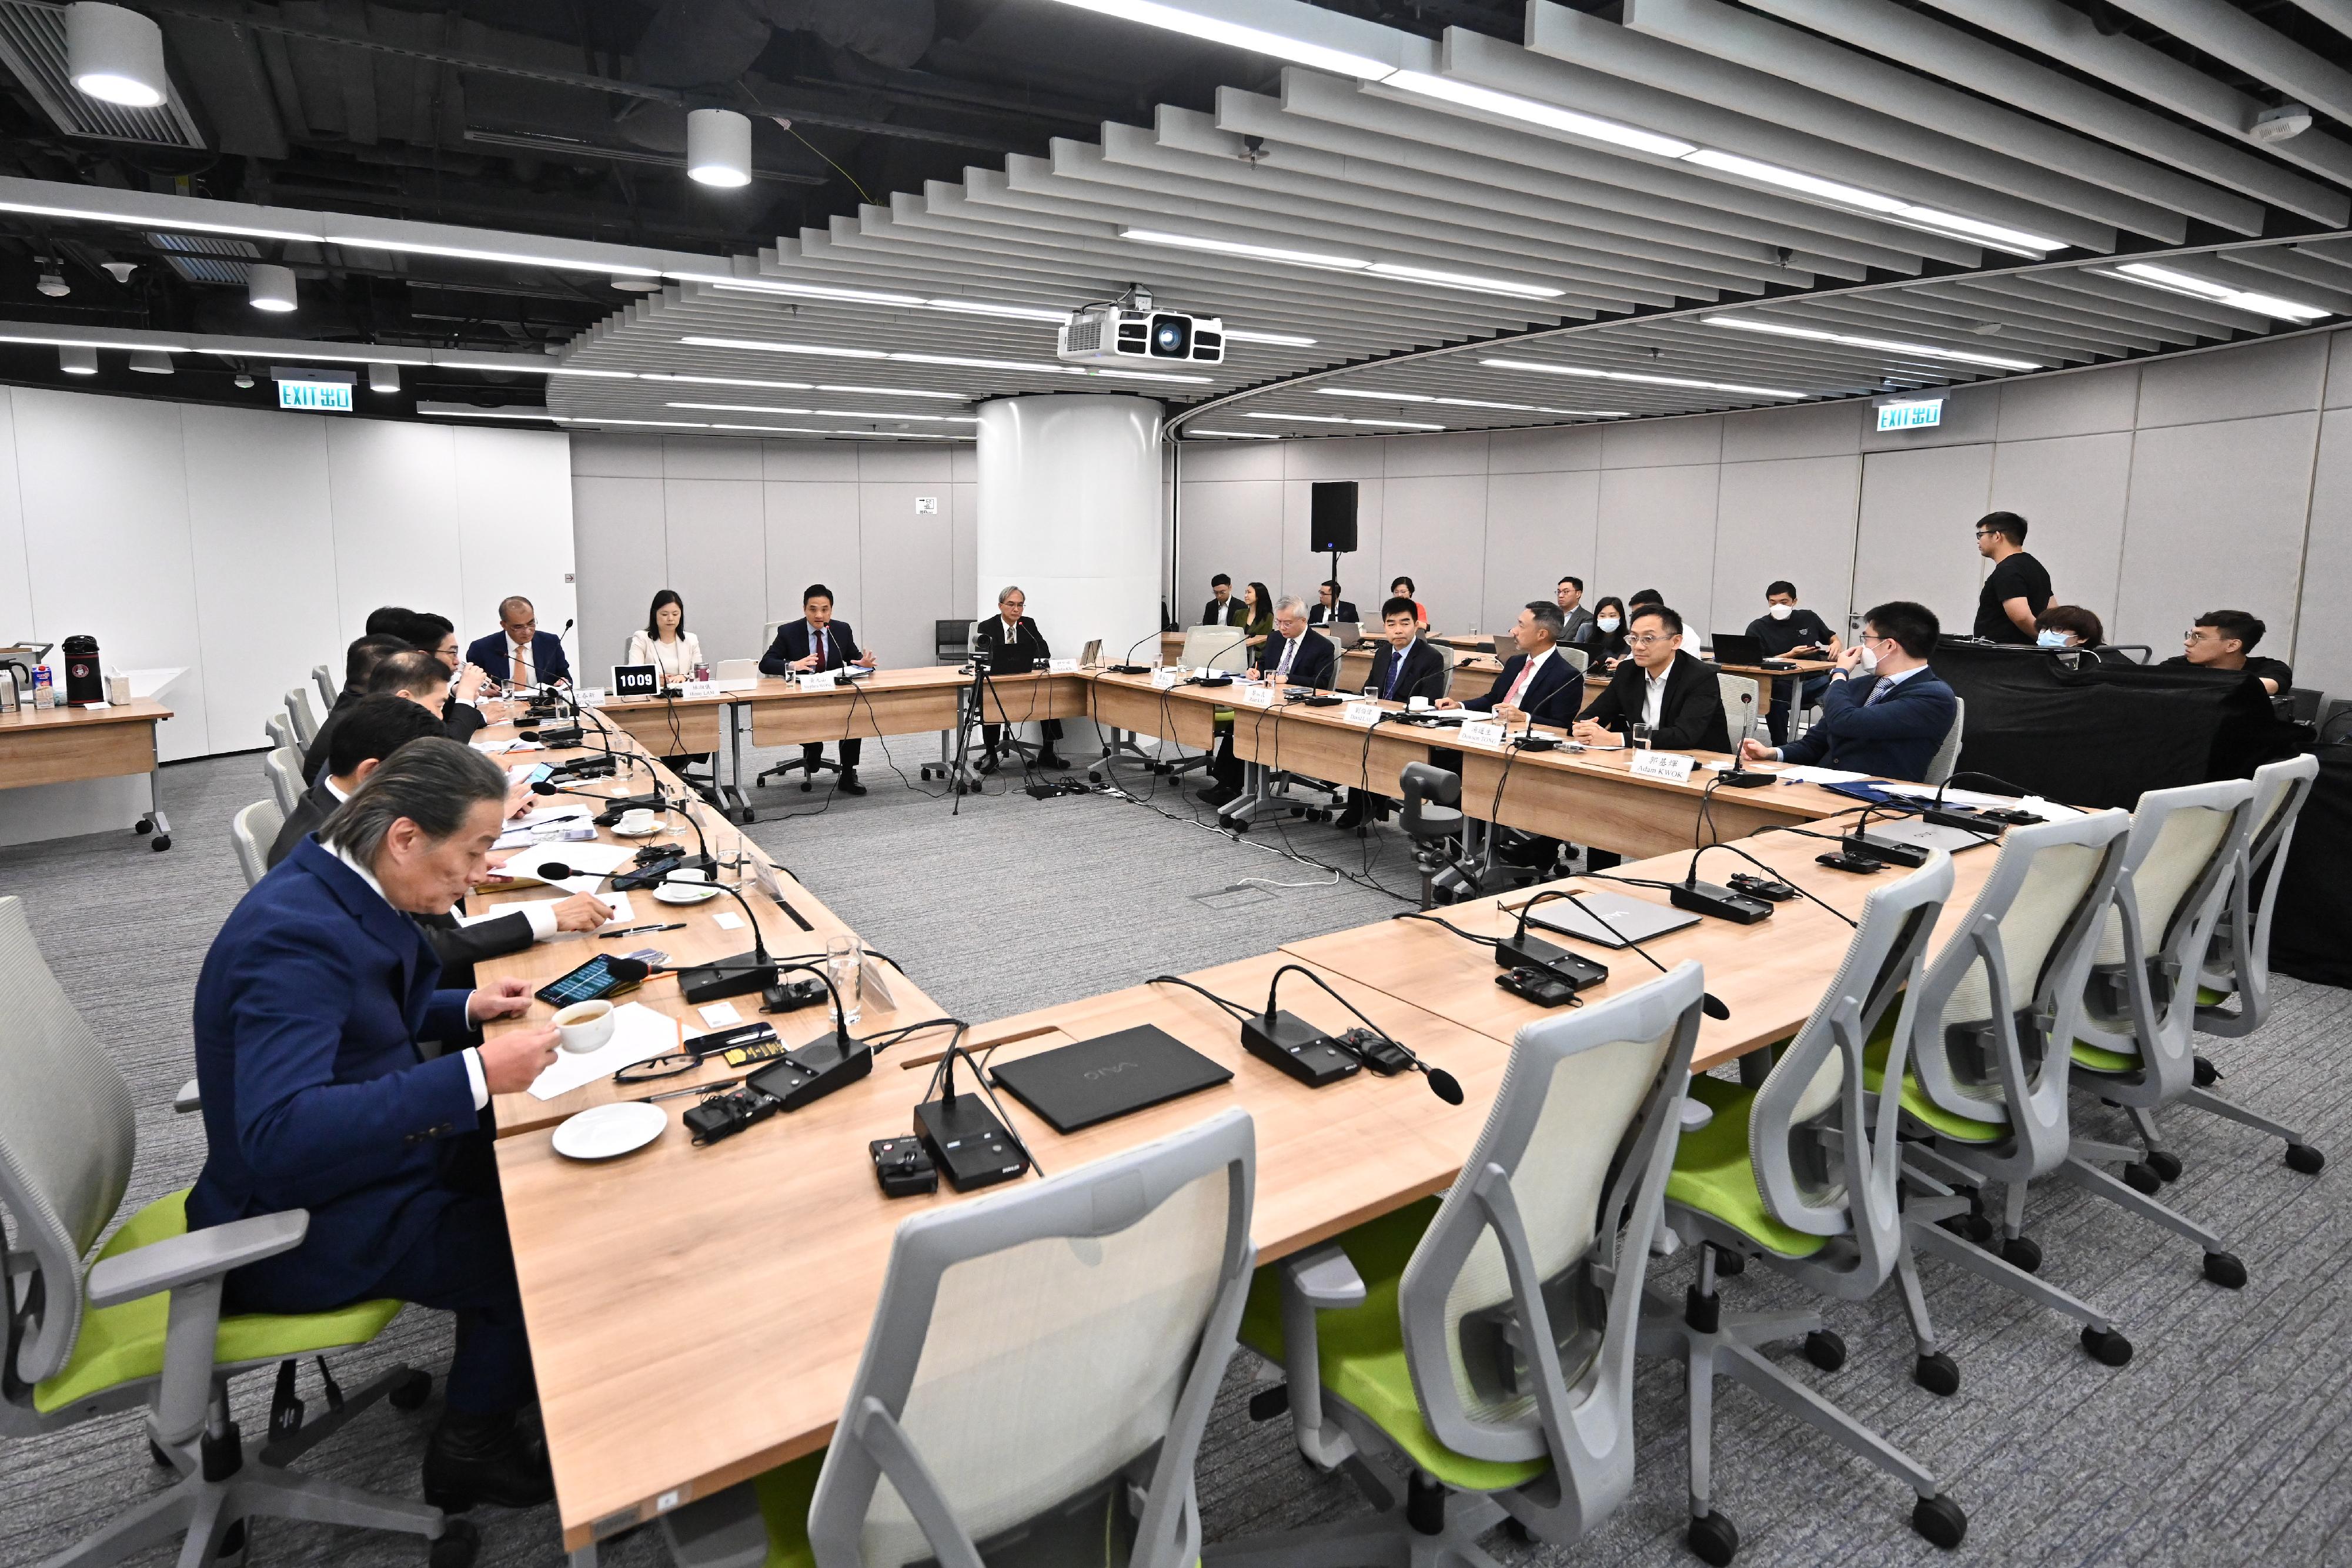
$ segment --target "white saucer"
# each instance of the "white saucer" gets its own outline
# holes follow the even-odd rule
[[[632,831],[616,825],[611,831],[617,836],[626,838],[643,838],[654,836],[665,831],[667,823],[658,821],[655,823],[643,829]]]
[[[552,1135],[552,1146],[559,1155],[583,1161],[604,1160],[625,1155],[646,1145],[661,1135],[667,1124],[667,1114],[660,1106],[643,1103],[621,1103],[604,1105],[575,1114],[560,1124]]]
[[[719,895],[719,888],[717,884],[688,883],[665,883],[655,888],[653,895],[657,901],[677,905],[698,904]]]

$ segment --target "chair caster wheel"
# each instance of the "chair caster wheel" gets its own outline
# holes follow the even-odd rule
[[[1965,1513],[1946,1496],[1919,1499],[1911,1516],[1912,1528],[1920,1535],[1937,1547],[1948,1551],[1957,1549],[1965,1539],[1968,1521]]]
[[[1744,1273],[1746,1259],[1738,1253],[1727,1251],[1718,1251],[1717,1259],[1717,1271],[1719,1276],[1727,1277],[1738,1276]]]
[[[1738,1531],[1719,1513],[1712,1513],[1691,1520],[1686,1535],[1686,1542],[1695,1554],[1713,1568],[1724,1568],[1732,1562],[1738,1546]]]
[[[459,1519],[446,1520],[443,1534],[430,1544],[429,1568],[471,1568],[478,1552],[480,1542],[478,1528],[470,1521]]]
[[[387,1395],[388,1401],[396,1410],[412,1411],[422,1408],[429,1398],[432,1387],[432,1376],[427,1373],[416,1369],[391,1386]]]
[[[2210,1060],[2201,1055],[2195,1055],[2192,1061],[2192,1082],[2196,1087],[2209,1087],[2219,1080],[2221,1075]]]
[[[2144,1163],[2166,1184],[2178,1180],[2183,1168],[2179,1156],[2168,1151],[2150,1151]]]
[[[148,1446],[151,1461],[160,1469],[176,1469],[172,1455],[151,1437],[148,1441]]]
[[[2118,1368],[2129,1363],[2133,1354],[2133,1346],[2127,1338],[2119,1332],[2086,1326],[2082,1332],[2081,1342],[2085,1351],[2103,1364]]]
[[[133,830],[135,834],[143,836],[152,831],[153,824],[151,821],[142,820],[134,823]]]
[[[2209,1252],[2204,1256],[2203,1270],[2206,1278],[2212,1282],[2229,1289],[2241,1289],[2248,1282],[2247,1271],[2242,1260],[2230,1252]]]
[[[740,811],[738,821],[741,825],[749,825],[756,821],[756,813],[753,809],[747,807]]]
[[[1956,1364],[1948,1354],[1939,1352],[1916,1358],[1914,1369],[1914,1380],[1919,1385],[1938,1397],[1948,1397],[1957,1392],[1960,1384],[1960,1375]]]
[[[1515,1517],[1507,1517],[1502,1526],[1507,1538],[1518,1544],[1533,1544],[1538,1539],[1525,1522]]]
[[[159,852],[166,851],[171,847],[172,840],[168,834],[158,834],[151,841],[151,850]]]
[[[1970,1214],[1957,1216],[1941,1222],[1945,1228],[1962,1239],[1980,1247],[1989,1245],[1992,1238],[1991,1224],[1980,1215]]]
[[[231,1524],[225,1533],[212,1558],[213,1568],[243,1568],[249,1545],[249,1528],[247,1521],[238,1520]]]
[[[1803,1353],[1811,1363],[1822,1372],[1836,1372],[1845,1364],[1848,1351],[1841,1336],[1832,1332],[1822,1330],[1809,1333],[1804,1341]]]
[[[813,792],[813,782],[807,779],[800,786],[801,792]]]
[[[2161,1189],[2162,1182],[2157,1172],[2145,1163],[2133,1162],[2124,1166],[2123,1176],[2126,1184],[2135,1190],[2144,1195],[2154,1195]]]
[[[2285,1150],[2284,1162],[2288,1167],[2301,1174],[2315,1175],[2325,1166],[2325,1155],[2315,1146],[2300,1144],[2290,1144]]]
[[[2036,1272],[2042,1259],[2042,1249],[2031,1239],[2021,1236],[2004,1240],[1999,1250],[2002,1260],[2020,1271],[2031,1274]]]

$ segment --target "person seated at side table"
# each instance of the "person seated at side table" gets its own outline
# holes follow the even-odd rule
[[[694,678],[706,663],[698,637],[685,628],[682,597],[666,587],[656,593],[650,604],[646,629],[630,633],[623,662],[627,664],[655,666],[661,687],[667,689]],[[682,777],[689,768],[709,762],[710,753],[680,753],[661,758],[663,764]]]
[[[1216,573],[1211,580],[1212,597],[1204,606],[1199,624],[1221,626],[1241,626],[1245,624],[1246,617],[1244,608],[1234,596],[1231,577],[1224,573]]]
[[[1363,695],[1377,699],[1408,704],[1414,695],[1431,699],[1443,694],[1449,668],[1436,647],[1422,640],[1414,604],[1409,598],[1392,597],[1382,605],[1382,643],[1374,654]],[[1386,815],[1388,798],[1358,789],[1349,789],[1348,803],[1335,824],[1343,830],[1360,829],[1370,815]]]
[[[1839,635],[1813,611],[1799,606],[1795,586],[1788,580],[1776,580],[1766,588],[1767,613],[1748,622],[1746,634],[1758,640],[1767,658],[1836,658],[1844,647]],[[1768,730],[1776,743],[1785,740],[1790,716],[1787,683],[1778,678],[1769,681]],[[1801,683],[1802,706],[1809,708],[1818,702],[1829,677],[1824,674],[1809,677]]]
[[[834,598],[828,587],[817,582],[803,590],[803,619],[783,623],[759,664],[762,674],[779,676],[838,670],[853,665],[868,670],[877,667],[874,653],[859,651],[851,626],[834,618]],[[838,789],[845,795],[863,796],[868,791],[857,780],[857,766],[862,755],[862,740],[852,737],[837,742],[840,765]],[[812,781],[824,748],[821,741],[803,744],[801,752]]]
[[[1743,758],[1828,767],[1889,779],[1922,783],[1958,711],[1957,695],[1927,664],[1941,628],[1937,617],[1923,604],[1898,601],[1880,604],[1867,612],[1857,643],[1841,654],[1822,700],[1822,718],[1789,745],[1773,748],[1750,738],[1742,743]]]
[[[524,1509],[549,1501],[554,1491],[544,1446],[517,1416],[534,1396],[530,1357],[489,1140],[479,1121],[493,1094],[522,1092],[556,1057],[553,1025],[522,1026],[483,1045],[424,1060],[418,1039],[447,1039],[530,1008],[530,983],[517,977],[471,990],[441,988],[441,966],[412,916],[447,911],[482,873],[504,821],[508,777],[490,758],[439,736],[409,741],[239,902],[211,946],[195,988],[193,1041],[208,1155],[185,1205],[191,1231],[297,1208],[310,1215],[304,1241],[286,1253],[230,1271],[223,1286],[225,1312],[317,1313],[384,1297],[459,1314],[445,1410],[424,1457],[424,1500],[455,1512],[483,1503]]]
[[[499,608],[501,630],[476,640],[467,650],[467,662],[479,666],[497,681],[522,688],[569,681],[570,668],[559,635],[538,630],[535,608],[530,601],[519,595],[503,600]]]
[[[1273,634],[1274,618],[1274,597],[1266,584],[1251,580],[1244,589],[1242,629],[1245,634],[1244,645],[1253,651],[1261,648]]]
[[[1571,646],[1582,646],[1590,640],[1595,618],[1593,612],[1582,605],[1584,585],[1581,578],[1567,574],[1559,580],[1555,591],[1555,601],[1561,613],[1563,623],[1561,643]]]
[[[1008,655],[1014,655],[1024,670],[1044,669],[1051,656],[1050,646],[1034,622],[1025,617],[1025,591],[1016,585],[1008,585],[998,594],[998,616],[979,622],[975,631],[974,653],[986,653],[992,673],[1002,673],[1008,668]],[[1048,717],[1040,723],[1042,745],[1035,766],[1057,771],[1069,767],[1055,749],[1064,733],[1060,720]],[[982,733],[985,755],[978,768],[982,773],[997,771],[1003,725],[983,724]]]
[[[1602,596],[1593,606],[1593,619],[1585,644],[1589,653],[1591,673],[1606,674],[1612,670],[1627,654],[1627,616],[1624,602],[1615,596]]]
[[[1532,601],[1523,607],[1510,634],[1518,651],[1507,660],[1487,694],[1464,701],[1442,696],[1433,705],[1442,709],[1463,708],[1490,714],[1513,727],[1533,722],[1564,727],[1572,721],[1582,697],[1582,673],[1555,651],[1563,622],[1556,603]]]
[[[1304,601],[1295,596],[1285,596],[1273,603],[1271,632],[1244,678],[1251,684],[1268,683],[1328,690],[1336,680],[1337,651],[1330,640],[1308,627]],[[1234,754],[1229,728],[1219,735],[1216,755],[1210,770],[1214,784],[1199,795],[1209,803],[1220,807],[1239,796],[1242,785],[1242,763]]]
[[[1323,580],[1318,587],[1318,602],[1308,609],[1307,623],[1315,626],[1359,622],[1357,607],[1344,598],[1341,584],[1335,579]]]
[[[1416,601],[1417,588],[1411,577],[1400,575],[1392,580],[1390,591],[1391,599],[1401,597],[1413,602],[1417,626],[1423,634],[1428,632],[1430,625],[1426,609]]]
[[[1628,643],[1630,657],[1574,725],[1574,737],[1589,746],[1615,747],[1644,736],[1649,747],[1660,750],[1727,752],[1730,747],[1717,670],[1683,649],[1685,625],[1678,612],[1663,604],[1645,601],[1633,611]]]
[[[2258,679],[2268,695],[2274,696],[2293,685],[2293,670],[2285,662],[2252,654],[2268,628],[2262,620],[2244,611],[2219,610],[2199,616],[2184,637],[2183,654],[2163,661],[2161,668],[2196,667],[2219,672],[2242,672]]]

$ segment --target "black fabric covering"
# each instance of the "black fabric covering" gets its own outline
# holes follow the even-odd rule
[[[2271,956],[2273,970],[2305,980],[2339,987],[2352,987],[2352,743],[2324,746],[2318,752],[2320,770],[2296,824],[2284,865],[2272,929]]]
[[[2257,766],[2295,752],[2302,731],[2276,718],[2260,683],[2240,674],[2084,661],[2074,669],[2055,652],[1945,638],[1930,662],[1966,704],[1960,768],[1994,776],[2054,800],[2086,808],[2132,807],[2144,791],[2251,774]]]

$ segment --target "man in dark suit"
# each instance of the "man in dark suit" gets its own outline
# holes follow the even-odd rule
[[[1227,574],[1218,573],[1211,578],[1212,598],[1205,605],[1198,624],[1244,626],[1248,622],[1248,611],[1233,594],[1232,580]]]
[[[992,674],[1019,674],[1044,667],[1051,657],[1049,645],[1034,621],[1025,618],[1025,592],[1017,586],[1007,586],[998,596],[998,615],[978,623],[975,632],[974,652],[986,654]],[[1055,747],[1064,735],[1060,720],[1047,717],[1040,725],[1043,747],[1035,761],[1038,768],[1064,770],[1069,765],[1058,756]],[[982,773],[995,773],[999,765],[998,751],[1003,726],[983,724],[982,733],[985,755],[978,768]]]
[[[1660,603],[1646,602],[1632,612],[1627,641],[1630,656],[1574,727],[1574,737],[1590,745],[1622,745],[1635,724],[1647,725],[1652,749],[1728,752],[1730,744],[1716,668],[1682,650],[1684,624],[1679,613]]]
[[[1375,651],[1363,695],[1379,699],[1404,703],[1413,696],[1436,697],[1444,692],[1449,666],[1435,647],[1421,639],[1414,601],[1400,595],[1382,604],[1381,645]],[[1341,829],[1360,829],[1369,816],[1386,814],[1387,798],[1351,787],[1347,804],[1335,824]]]
[[[389,653],[408,651],[412,645],[394,634],[369,632],[355,640],[347,646],[345,680],[328,713],[321,720],[319,735],[314,737],[313,747],[322,738],[327,727],[335,722],[336,716],[367,694],[367,682],[377,664]]]
[[[186,1204],[192,1231],[294,1208],[310,1214],[302,1243],[226,1277],[226,1312],[320,1313],[367,1300],[393,1298],[460,1315],[443,1416],[424,1459],[424,1498],[438,1507],[536,1506],[553,1495],[546,1453],[516,1414],[533,1396],[530,1359],[488,1135],[478,1126],[491,1094],[522,1092],[556,1057],[552,1025],[519,1028],[483,1046],[423,1061],[418,1037],[453,1038],[488,1019],[522,1014],[530,1006],[530,983],[517,978],[472,992],[441,988],[439,965],[409,915],[448,909],[483,871],[504,819],[509,783],[496,762],[443,737],[412,741],[326,823],[326,841],[307,840],[244,896],[211,946],[196,989],[192,1032],[209,1152]]]
[[[1244,675],[1249,682],[1328,690],[1337,678],[1337,650],[1329,639],[1307,627],[1306,605],[1297,596],[1284,596],[1276,601],[1272,616],[1274,627]],[[1243,780],[1243,764],[1234,754],[1229,728],[1219,733],[1216,756],[1210,769],[1213,783],[1197,795],[1213,806],[1223,807],[1240,796]]]
[[[812,584],[803,591],[803,620],[783,623],[759,664],[762,674],[781,676],[837,670],[852,665],[869,670],[877,666],[874,654],[859,651],[850,626],[833,618],[834,598],[826,585]],[[862,740],[846,737],[838,743],[840,771],[838,788],[843,794],[863,797],[867,791],[857,780],[857,765],[862,755]],[[814,780],[824,749],[822,742],[803,744],[801,759],[810,779]]]
[[[1785,747],[1769,747],[1751,738],[1743,742],[1742,752],[1747,758],[1822,766],[1921,783],[1959,712],[1956,694],[1927,664],[1940,630],[1937,617],[1926,606],[1909,601],[1889,601],[1869,610],[1855,644],[1843,652],[1821,699],[1822,719]]]
[[[1511,633],[1518,651],[1507,661],[1488,693],[1460,703],[1450,697],[1440,698],[1434,706],[1444,708],[1462,707],[1492,715],[1510,724],[1524,719],[1564,727],[1571,722],[1582,697],[1582,673],[1556,651],[1564,622],[1556,603],[1531,601],[1523,607]]]
[[[446,667],[434,655],[409,647],[380,655],[367,676],[363,695],[401,695],[430,711],[437,729],[446,727],[449,684]],[[303,759],[305,783],[314,784],[326,768],[336,733],[353,706],[340,702],[322,723]]]
[[[301,795],[268,853],[268,864],[274,868],[324,823],[388,758],[412,740],[441,734],[441,727],[425,706],[398,695],[380,695],[359,700],[338,727],[322,776]],[[450,911],[415,915],[452,987],[471,988],[476,962],[521,950],[559,932],[594,930],[611,920],[612,907],[591,893],[510,905],[494,917],[465,925]]]
[[[537,630],[535,608],[528,599],[514,595],[499,604],[500,632],[479,638],[467,649],[466,661],[483,669],[492,679],[522,687],[552,684],[570,679],[568,663],[558,635]]]
[[[1357,606],[1343,598],[1341,585],[1335,580],[1326,580],[1318,586],[1317,604],[1309,609],[1307,618],[1308,625],[1319,625],[1359,622]]]

